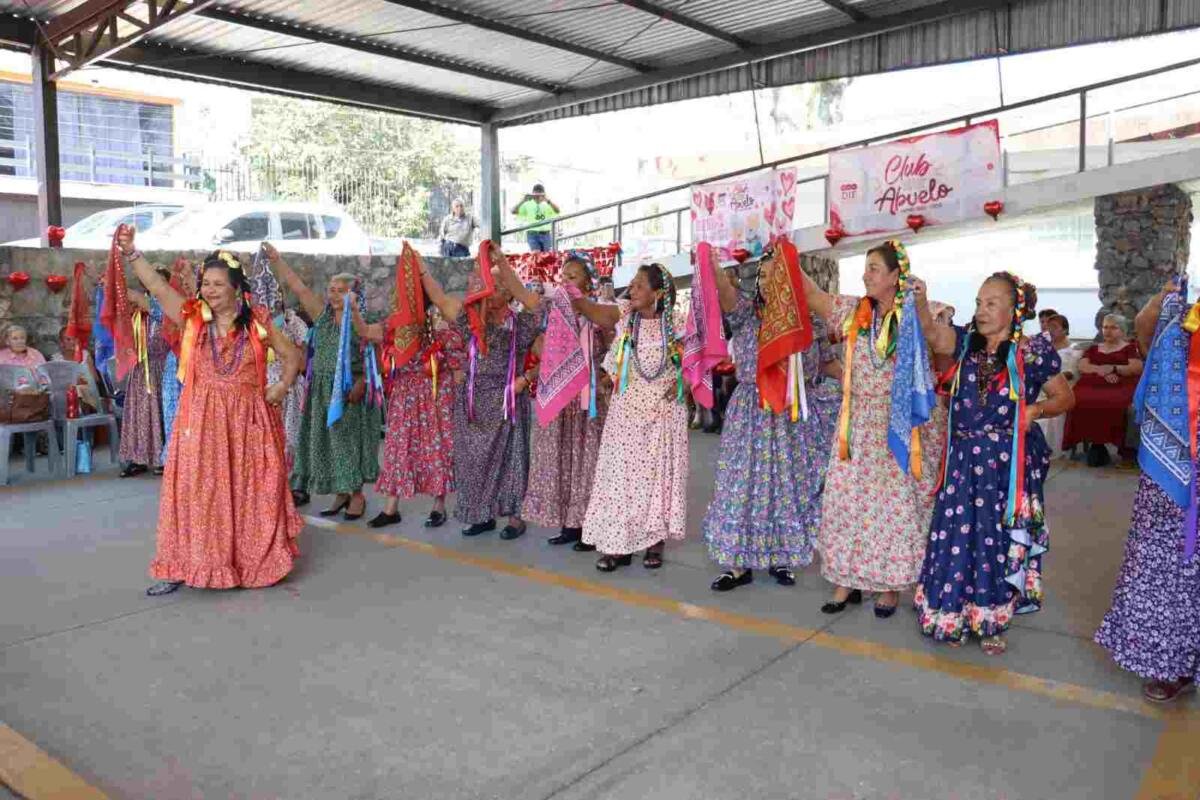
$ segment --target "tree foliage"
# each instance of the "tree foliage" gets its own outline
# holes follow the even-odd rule
[[[479,181],[479,148],[465,145],[447,123],[287,98],[264,97],[253,100],[249,141],[241,150],[250,163],[250,184],[259,197],[293,200],[331,200],[340,204],[373,236],[427,236],[437,223],[434,219],[449,195],[473,196]],[[431,208],[431,196],[443,199]]]

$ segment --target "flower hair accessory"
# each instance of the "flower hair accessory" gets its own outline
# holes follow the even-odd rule
[[[229,269],[241,271],[242,270],[242,266],[240,262],[233,254],[228,251],[219,251],[217,256]]]
[[[893,239],[886,242],[894,251],[899,265],[897,290],[895,303],[897,307],[901,306],[907,290],[911,272],[911,266],[906,247],[899,239]]]

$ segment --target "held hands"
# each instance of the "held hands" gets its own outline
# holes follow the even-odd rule
[[[135,250],[134,244],[136,229],[129,225],[125,230],[119,233],[117,240],[118,247],[123,254],[128,255]]]
[[[1106,382],[1110,384],[1115,384],[1119,382],[1120,378],[1115,372],[1106,373],[1103,377]]]
[[[274,406],[278,406],[282,404],[285,399],[289,389],[281,382],[271,383],[265,390],[264,395],[267,404]]]

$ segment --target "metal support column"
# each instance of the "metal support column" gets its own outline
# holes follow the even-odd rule
[[[481,134],[481,189],[480,198],[481,228],[484,234],[493,242],[500,243],[503,220],[500,193],[500,161],[497,125],[485,123],[480,126]]]
[[[62,225],[62,208],[56,85],[50,78],[54,71],[55,61],[52,52],[40,43],[32,49],[32,98],[38,194],[38,217],[40,229],[39,234],[44,246],[48,246],[47,227]]]

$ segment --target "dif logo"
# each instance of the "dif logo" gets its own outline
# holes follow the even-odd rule
[[[841,197],[841,199],[845,201],[854,200],[857,198],[858,188],[859,188],[857,183],[850,182],[841,184],[839,188]]]

